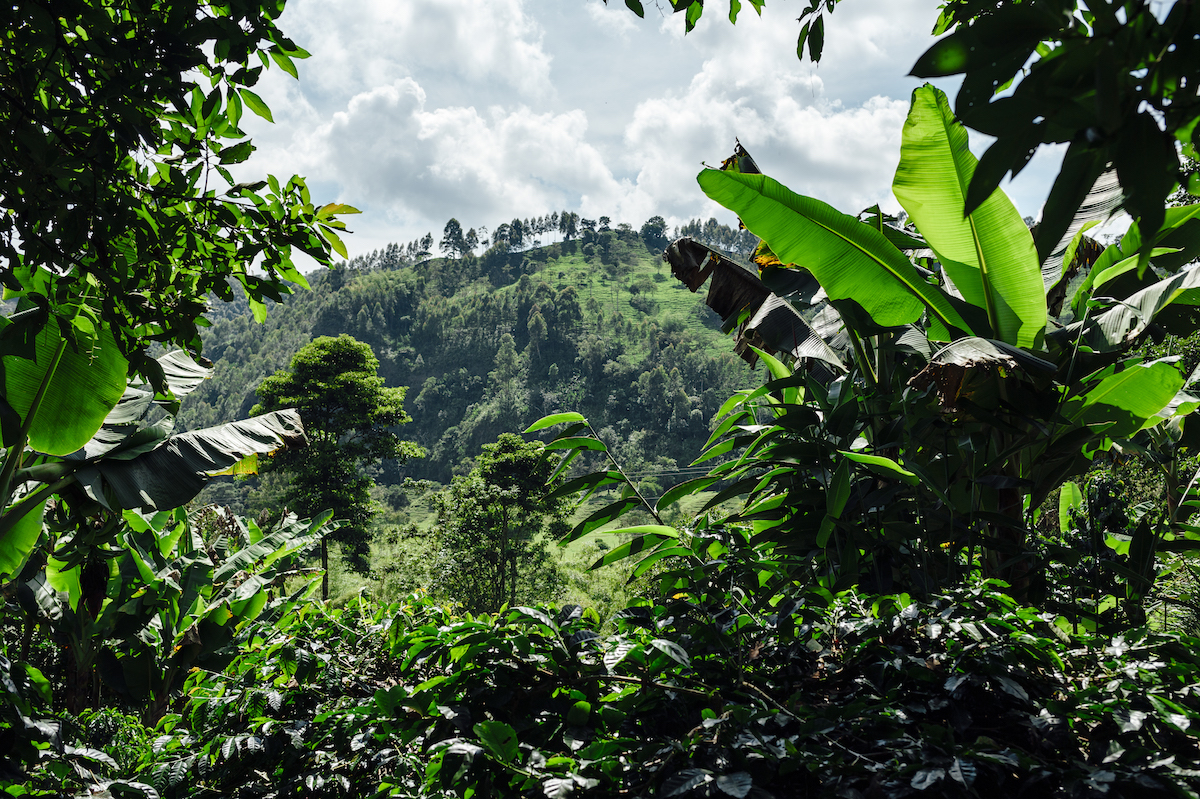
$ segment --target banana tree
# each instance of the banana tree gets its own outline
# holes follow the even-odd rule
[[[4,463],[0,475],[0,498],[4,502],[0,520],[0,580],[18,575],[47,532],[57,548],[67,544],[96,546],[98,538],[112,533],[123,509],[165,510],[184,505],[217,473],[253,470],[256,457],[284,446],[305,444],[303,426],[296,410],[286,410],[198,431],[173,434],[173,418],[181,400],[212,373],[177,350],[156,359],[168,390],[162,392],[143,382],[126,383],[127,367],[109,333],[94,330],[87,341],[48,325],[38,334],[36,359],[6,358],[3,363],[4,392],[0,406],[6,418]]]
[[[1152,251],[1153,271],[1137,272],[1141,240],[1136,229],[1094,261],[1070,303],[1075,316],[1065,326],[1050,316],[1044,272],[1033,238],[1008,198],[998,190],[968,214],[962,213],[976,161],[944,95],[928,86],[915,90],[892,189],[931,256],[910,258],[884,232],[880,217],[872,226],[814,199],[797,195],[764,175],[745,172],[743,157],[702,172],[697,179],[707,195],[734,211],[783,266],[815,277],[853,344],[850,376],[843,379],[837,404],[819,408],[826,415],[843,408],[847,393],[861,396],[857,414],[870,418],[847,449],[865,471],[910,471],[917,494],[923,551],[982,544],[993,553],[993,567],[1014,577],[1027,571],[1012,568],[1033,513],[1050,492],[1116,442],[1195,409],[1195,399],[1182,393],[1184,379],[1170,362],[1145,364],[1120,358],[1160,320],[1181,326],[1191,320],[1199,296],[1200,274],[1190,263],[1200,249],[1198,207],[1171,210]],[[828,502],[819,531],[840,520],[846,505]],[[834,490],[841,463],[829,463],[826,491]],[[772,484],[755,489],[757,501],[780,487]],[[816,401],[826,388],[809,386],[809,401]],[[788,411],[772,405],[770,413],[779,418]]]
[[[707,476],[667,493],[667,501],[716,484],[723,487],[705,510],[739,498],[740,507],[718,523],[751,525],[754,544],[778,559],[783,577],[813,576],[836,588],[859,582],[882,589],[901,579],[907,590],[925,590],[979,568],[1011,579],[1019,591],[1036,591],[1036,574],[1025,543],[1038,506],[1064,481],[1088,468],[1095,457],[1146,429],[1182,419],[1197,407],[1173,362],[1142,363],[1123,355],[1162,318],[1187,318],[1196,303],[1200,274],[1191,264],[1200,247],[1192,226],[1196,209],[1174,211],[1154,242],[1153,271],[1137,272],[1138,232],[1101,254],[1083,244],[1088,211],[1110,209],[1110,187],[1098,181],[1090,208],[1080,210],[1071,239],[1041,260],[1031,233],[1008,198],[999,190],[964,215],[966,194],[977,163],[943,93],[927,85],[914,92],[893,187],[910,225],[897,226],[876,208],[857,218],[795,193],[763,174],[744,150],[697,178],[706,195],[738,214],[744,227],[761,238],[758,276],[679,241],[665,255],[693,292],[711,276],[708,302],[771,369],[771,383],[730,399],[699,462],[726,459]],[[754,321],[782,303],[791,304],[795,318],[763,337]],[[1065,301],[1072,273],[1093,274]],[[1059,318],[1050,311],[1064,304],[1075,313]]]
[[[73,714],[95,703],[94,671],[124,700],[143,707],[143,719],[150,727],[158,721],[192,666],[219,669],[233,654],[227,650],[240,631],[276,602],[286,601],[280,594],[284,579],[304,573],[303,557],[336,526],[328,512],[314,520],[300,520],[289,514],[268,531],[219,509],[205,508],[191,514],[181,509],[146,513],[123,510],[111,543],[103,552],[48,558],[44,568],[21,583],[18,594],[27,610],[48,627],[67,654],[64,705]],[[314,593],[319,579],[311,573],[293,598]],[[211,529],[203,536],[198,521]]]

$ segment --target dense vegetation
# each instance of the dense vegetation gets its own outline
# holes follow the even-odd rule
[[[293,354],[314,337],[348,334],[370,345],[380,362],[379,373],[388,386],[408,386],[406,409],[414,421],[403,430],[429,453],[400,466],[385,461],[380,482],[396,484],[406,476],[446,483],[454,473],[466,473],[469,459],[501,433],[518,430],[544,414],[567,407],[582,409],[624,443],[623,462],[638,473],[664,474],[667,486],[708,437],[708,421],[728,396],[750,380],[748,367],[730,352],[704,303],[671,279],[661,259],[661,245],[653,248],[627,224],[575,240],[518,250],[501,243],[479,256],[409,262],[397,244],[312,277],[312,291],[289,297],[259,326],[247,314],[219,319],[205,337],[206,355],[215,362],[216,375],[189,398],[180,421],[193,429],[245,416],[256,402],[255,389],[264,378],[286,367]],[[708,225],[714,245],[732,238],[728,226]]]
[[[20,126],[3,190],[5,287],[19,302],[4,318],[0,556],[5,604],[0,622],[0,786],[11,796],[668,796],[1197,796],[1200,791],[1198,645],[1164,609],[1199,547],[1194,375],[1150,342],[1194,329],[1200,301],[1200,204],[1165,205],[1180,179],[1174,139],[1194,158],[1200,10],[1181,2],[1159,18],[1146,3],[948,3],[937,26],[948,35],[917,64],[920,74],[967,74],[957,108],[929,85],[914,92],[894,186],[908,224],[873,209],[851,216],[772,182],[744,150],[699,176],[700,189],[735,212],[756,237],[759,278],[709,247],[684,238],[667,249],[674,276],[707,295],[742,352],[767,364],[769,381],[722,396],[735,364],[688,321],[695,298],[635,270],[666,231],[653,219],[639,231],[604,220],[515,220],[490,235],[448,223],[436,260],[431,237],[322,274],[309,295],[272,315],[266,358],[239,315],[225,313],[208,346],[245,368],[224,385],[181,351],[149,357],[155,340],[201,348],[193,327],[206,292],[246,293],[255,318],[299,276],[286,256],[292,244],[328,259],[343,207],[313,207],[302,181],[243,186],[220,200],[198,178],[248,154],[236,125],[243,106],[270,116],[253,91],[256,50],[290,73],[302,53],[273,26],[280,5],[152,2],[129,7],[79,1],[83,28],[22,2],[1,54],[2,115]],[[357,383],[396,399],[406,383],[429,426],[432,475],[453,478],[436,520],[448,559],[432,563],[480,612],[419,592],[392,603],[361,596],[338,606],[314,599],[321,577],[306,559],[342,522],[275,512],[251,520],[221,507],[185,507],[216,473],[252,473],[260,455],[300,451],[321,428],[290,408],[234,421],[305,372],[291,354],[334,331],[364,338]],[[612,614],[521,599],[550,589],[536,542],[562,525],[563,499],[586,494],[601,501],[565,538],[572,542],[617,519],[629,524],[600,562],[627,564],[638,594]],[[1038,230],[1031,233],[995,183],[1043,141],[1071,146]],[[1160,499],[1131,507],[1093,471],[1104,460],[1134,453],[1162,475]],[[663,490],[637,469],[672,466],[675,444],[697,434],[704,474]],[[1105,248],[1085,239],[1086,226],[1116,203],[1135,216],[1128,232]],[[812,0],[798,45],[818,60],[831,2]],[[999,137],[982,161],[971,156],[960,120]],[[174,429],[187,396],[209,396],[186,433]],[[708,243],[744,253],[750,238],[727,231]],[[1098,63],[1088,47],[1106,39],[1123,44]],[[1024,77],[1010,97],[992,93],[1016,70]],[[672,3],[695,26],[702,3]],[[676,505],[712,490],[698,515]],[[562,242],[534,247],[529,237],[558,230]],[[265,253],[268,279],[244,270]]]

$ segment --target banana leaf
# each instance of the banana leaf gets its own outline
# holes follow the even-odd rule
[[[831,300],[854,299],[880,326],[893,327],[916,322],[926,310],[948,329],[971,331],[942,291],[924,280],[909,260],[882,233],[816,199],[796,194],[772,179],[762,175],[735,174],[707,168],[696,178],[708,197],[736,213],[748,230],[766,241],[781,262],[802,267],[814,275]]]
[[[1089,319],[1077,323],[1066,328],[1058,334],[1062,342],[1069,344],[1079,337],[1081,342],[1096,353],[1112,353],[1125,349],[1141,335],[1166,312],[1177,310],[1195,311],[1195,307],[1200,305],[1200,267],[1192,267],[1159,281]]]
[[[180,401],[194,390],[213,373],[211,368],[201,366],[181,351],[174,351],[157,358],[171,391],[171,395],[159,395],[146,383],[130,384],[90,441],[76,451],[65,457],[69,460],[94,460],[103,456],[111,458],[130,459],[157,446],[173,432],[173,414],[177,411]]]
[[[28,426],[28,446],[37,452],[61,457],[76,450],[89,441],[101,426],[108,413],[116,406],[126,388],[128,363],[121,353],[111,332],[106,329],[90,329],[90,319],[82,314],[70,323],[79,327],[74,344],[64,338],[59,326],[51,321],[36,336],[34,360],[7,356],[2,360],[0,380],[6,401]],[[4,441],[9,447],[16,442]],[[28,420],[31,410],[34,418]]]
[[[1159,361],[1148,364],[1138,364],[1105,378],[1081,396],[1073,398],[1063,405],[1063,416],[1079,425],[1093,425],[1105,423],[1111,425],[1104,431],[1106,436],[1113,439],[1122,438],[1132,435],[1145,426],[1158,421],[1160,412],[1176,399],[1185,382],[1175,365],[1167,362]]]
[[[104,458],[78,470],[77,479],[91,497],[109,509],[167,509],[184,505],[198,494],[213,474],[227,469],[250,455],[271,453],[286,445],[303,445],[306,441],[299,413],[292,408],[203,430],[188,432],[170,437],[151,450],[128,460]]]
[[[753,365],[758,359],[754,346],[770,353],[787,352],[797,358],[812,358],[829,364],[839,371],[847,371],[837,353],[809,325],[788,300],[774,293],[755,275],[716,252],[686,237],[671,244],[663,256],[671,265],[673,275],[695,292],[709,280],[706,304],[720,315],[726,332],[738,327],[734,348],[737,354]],[[802,280],[795,287],[808,304],[822,296],[819,285],[809,276],[806,286]]]
[[[1047,319],[1044,282],[1032,236],[1014,205],[998,188],[968,216],[963,215],[968,189],[978,162],[968,148],[968,132],[955,118],[945,94],[927,84],[913,92],[911,108],[903,130],[900,162],[893,183],[893,191],[963,297],[968,303],[985,309],[995,337],[1021,347],[1038,347]]]

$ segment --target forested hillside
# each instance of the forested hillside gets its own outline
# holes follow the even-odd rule
[[[256,324],[249,312],[221,317],[204,335],[206,355],[216,363],[215,376],[190,396],[181,413],[181,424],[193,429],[245,417],[256,402],[255,387],[267,376],[284,367],[296,351],[315,337],[346,333],[373,346],[387,386],[409,386],[406,407],[414,421],[401,432],[426,448],[429,457],[404,464],[385,463],[379,482],[396,483],[407,477],[446,481],[501,432],[520,430],[535,418],[562,409],[580,410],[595,421],[627,470],[646,477],[651,494],[675,482],[708,437],[711,417],[732,391],[750,383],[750,369],[731,352],[714,314],[671,275],[661,256],[666,230],[649,222],[640,232],[625,224],[609,230],[606,218],[599,229],[584,227],[580,238],[528,248],[500,237],[481,257],[443,244],[456,257],[428,258],[428,241],[394,245],[311,276],[311,291],[300,291],[271,308],[265,324]],[[712,221],[687,225],[687,233],[746,252],[737,232]],[[230,499],[227,486],[217,495]]]
[[[1178,161],[1200,148],[1200,4],[947,1],[913,75],[964,78],[956,101],[929,83],[912,90],[892,189],[905,217],[835,206],[769,178],[744,147],[696,176],[697,190],[739,218],[739,228],[689,221],[669,248],[661,216],[637,228],[566,211],[481,229],[447,221],[435,259],[433,234],[343,263],[346,203],[315,204],[303,177],[233,183],[252,150],[242,111],[272,119],[256,87],[262,64],[294,76],[308,52],[276,27],[283,0],[86,0],[56,4],[15,0],[0,57],[0,115],[11,130],[0,180],[0,276],[5,296],[0,377],[0,796],[511,799],[859,797],[1145,799],[1200,796],[1200,371],[1194,369],[1200,302],[1200,181]],[[1053,142],[1070,143],[1034,230],[998,184]],[[800,11],[798,51],[819,62],[835,0]],[[411,476],[440,480],[431,525],[398,508]],[[759,358],[767,373],[753,376],[728,350],[706,302]],[[1085,235],[1120,207],[1132,222],[1106,245]],[[195,503],[210,478],[262,469],[262,483],[226,482]],[[746,94],[742,73],[713,59],[704,71]],[[528,146],[520,170],[541,179],[542,152]],[[343,82],[345,65],[316,53],[314,67]],[[690,31],[706,6],[672,1]],[[302,276],[293,249],[330,270]],[[967,147],[975,133],[994,138],[980,159]],[[329,587],[344,562],[360,583]],[[394,507],[370,525],[377,498]],[[419,30],[442,49],[442,27]]]

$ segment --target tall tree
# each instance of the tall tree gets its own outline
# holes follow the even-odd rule
[[[374,482],[363,469],[385,459],[405,460],[426,454],[417,444],[402,440],[393,428],[412,420],[403,409],[406,387],[386,388],[377,373],[379,362],[368,345],[344,334],[338,337],[320,337],[301,349],[291,360],[290,368],[265,379],[256,391],[261,402],[250,411],[252,416],[283,408],[295,408],[300,412],[311,442],[304,450],[281,452],[269,467],[286,471],[292,479],[286,497],[292,509],[302,516],[312,516],[326,509],[334,510],[334,518],[348,521],[332,538],[341,542],[350,567],[365,573],[369,548],[368,524],[375,510],[369,494]],[[322,541],[323,597],[328,598],[328,554],[326,542]]]
[[[514,218],[510,224],[510,229],[508,241],[510,248],[518,250],[523,249],[526,236],[526,225],[518,218]]]
[[[561,579],[546,546],[545,536],[564,533],[568,503],[548,497],[554,486],[546,484],[554,466],[542,456],[541,442],[527,442],[512,433],[503,433],[494,444],[485,445],[470,475],[455,477],[449,489],[436,496],[435,504],[438,513],[439,553],[433,590],[462,603],[472,612],[494,612],[506,603],[547,601],[555,595]]]
[[[445,226],[439,246],[443,254],[453,257],[462,258],[468,250],[465,237],[460,222],[455,218],[451,218]]]
[[[420,260],[428,259],[432,255],[433,239],[432,233],[430,231],[418,241],[416,257]]]
[[[492,242],[493,246],[503,244],[506,248],[510,246],[511,226],[506,223],[501,223],[492,234]]]
[[[579,216],[573,212],[563,211],[560,217],[559,229],[563,236],[564,241],[568,241],[578,235]]]
[[[670,243],[667,237],[667,224],[664,218],[656,215],[647,220],[640,229],[641,238],[648,248],[652,250],[659,250],[664,248]]]

